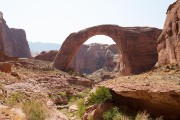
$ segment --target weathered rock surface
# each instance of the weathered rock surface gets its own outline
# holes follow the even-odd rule
[[[163,31],[159,38],[158,39],[158,61],[157,65],[162,65],[172,63],[178,63],[180,66],[180,1],[178,0],[176,2],[170,5],[167,11],[167,15],[163,30]]]
[[[108,36],[112,38],[116,44],[118,49],[121,53],[121,56],[119,57],[120,61],[120,71],[123,75],[132,74],[136,74],[150,69],[154,66],[157,61],[157,46],[156,42],[161,32],[161,30],[156,28],[142,27],[122,27],[115,25],[101,25],[97,26],[91,27],[69,35],[64,42],[56,57],[53,62],[53,66],[57,68],[62,70],[67,71],[70,69],[76,54],[81,45],[91,37],[97,35],[104,35]]]
[[[118,50],[116,46],[116,45],[95,44],[94,44],[91,44],[87,45],[83,45],[80,47],[78,52],[73,62],[72,67],[76,69],[78,72],[82,73],[86,73],[88,74],[100,69],[104,68],[105,69],[108,71],[118,71],[119,69],[119,61]],[[35,59],[49,61],[53,61],[58,52],[59,51],[54,51],[53,50],[46,52],[44,51],[40,53],[40,54],[34,57]]]
[[[0,71],[8,73],[11,73],[12,64],[11,63],[1,62],[0,63]]]
[[[147,112],[151,114],[152,117],[158,117],[162,116],[166,120],[179,120],[180,116],[180,95],[179,76],[180,72],[179,69],[175,70],[169,67],[165,68],[163,68],[156,70],[153,72],[149,72],[142,74],[134,76],[130,76],[120,77],[113,80],[101,82],[100,85],[111,89],[114,102],[115,106],[121,106],[125,105],[132,109],[134,111],[142,111],[146,110]]]
[[[109,110],[113,107],[113,104],[111,103],[102,103],[98,105],[93,105],[87,108],[86,107],[86,111],[85,114],[84,114],[82,119],[85,120],[89,120],[90,118],[94,120],[102,120],[103,118],[102,117],[104,112],[108,111]]]
[[[109,71],[118,71],[119,65],[118,49],[117,49],[116,45],[112,45],[98,44],[91,44],[87,45],[83,45],[80,47],[78,52],[73,62],[72,67],[74,68],[81,73],[87,73],[87,74],[91,73],[95,71],[103,68],[108,70]]]
[[[58,52],[57,50],[52,50],[50,51],[42,51],[41,53],[34,57],[34,59],[46,61],[51,61],[52,62],[56,56]]]
[[[14,57],[18,57],[27,58],[31,57],[30,51],[29,47],[28,42],[26,39],[26,34],[24,30],[22,29],[9,28],[6,23],[7,22],[3,19],[3,15],[0,11],[0,49],[5,52],[6,55]]]

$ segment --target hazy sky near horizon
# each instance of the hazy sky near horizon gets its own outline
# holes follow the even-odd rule
[[[4,19],[5,19],[9,27],[20,28],[26,30],[27,40],[33,42],[38,42],[38,41],[42,42],[59,43],[61,44],[70,33],[79,31],[80,30],[89,27],[102,24],[116,24],[123,27],[132,26],[148,26],[160,28],[163,28],[164,23],[166,15],[166,11],[169,5],[173,3],[173,2],[177,0],[0,0],[0,11],[2,11],[4,15]],[[113,43],[110,39],[105,37],[99,36],[95,36],[90,40],[86,43],[94,42]]]

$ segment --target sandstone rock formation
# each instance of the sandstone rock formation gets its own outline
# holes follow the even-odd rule
[[[136,74],[150,69],[154,66],[157,61],[157,53],[156,49],[157,45],[156,42],[161,32],[161,30],[156,28],[142,27],[122,27],[115,25],[98,25],[100,26],[96,26],[85,29],[75,33],[70,34],[66,39],[53,62],[53,66],[59,69],[66,71],[70,69],[76,54],[81,45],[91,37],[97,35],[104,35],[108,36],[112,38],[116,44],[118,49],[121,53],[120,62],[120,71],[123,75],[132,74]]]
[[[2,49],[5,53],[6,55],[14,57],[20,57],[27,58],[31,57],[30,51],[29,47],[28,42],[26,39],[26,35],[25,31],[21,29],[9,28],[6,23],[7,22],[3,19],[3,15],[0,11],[0,49]]]
[[[119,69],[119,63],[118,50],[116,46],[117,45],[96,44],[98,43],[94,44],[91,44],[87,45],[83,44],[79,49],[77,54],[73,62],[72,67],[76,69],[79,73],[86,73],[88,74],[100,69],[104,68],[105,69],[108,71],[118,71]],[[54,51],[53,50],[46,52],[44,51],[42,52],[38,55],[34,57],[35,59],[47,61],[53,61],[55,57],[58,52],[59,51]]]
[[[46,61],[51,61],[52,62],[56,56],[58,52],[59,51],[53,50],[49,51],[43,51],[38,55],[34,57],[34,59]]]
[[[132,111],[136,111],[136,112],[145,110],[149,113],[150,113],[152,117],[158,117],[163,116],[163,120],[179,120],[180,116],[180,93],[179,80],[179,76],[180,72],[178,67],[175,71],[175,68],[171,69],[171,67],[167,67],[163,66],[164,68],[157,69],[153,71],[138,75],[134,76],[125,76],[119,77],[113,80],[101,82],[99,85],[111,89],[113,98],[113,103],[117,106],[121,108],[121,106],[128,106]]]
[[[167,11],[167,17],[165,22],[163,31],[159,38],[158,39],[158,57],[158,61],[157,65],[162,65],[172,63],[178,63],[180,66],[180,1],[178,0],[176,2],[170,5]]]
[[[8,73],[11,73],[12,64],[7,62],[8,63],[4,62],[0,62],[0,71]]]
[[[76,69],[78,72],[82,73],[86,73],[88,74],[100,69],[105,68],[103,69],[107,69],[107,71],[118,71],[119,65],[118,49],[117,49],[116,45],[112,45],[98,44],[90,44],[88,45],[82,45],[79,49],[77,54],[73,62],[72,67]]]

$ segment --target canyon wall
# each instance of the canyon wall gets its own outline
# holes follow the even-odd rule
[[[27,58],[31,57],[31,55],[27,39],[26,38],[26,34],[24,30],[22,29],[9,28],[7,24],[6,25],[6,21],[3,18],[3,14],[4,13],[0,12],[0,46],[2,50],[6,55],[14,57]]]
[[[157,65],[163,65],[172,63],[176,63],[180,65],[180,1],[178,0],[176,2],[170,5],[167,11],[167,15],[163,30],[163,31],[159,38],[158,39],[158,48],[157,46],[158,54],[158,60]]]
[[[117,45],[113,45],[97,44],[91,44],[87,45],[82,45],[78,51],[78,52],[73,62],[72,67],[74,68],[81,73],[88,73],[88,74],[100,69],[104,68],[105,69],[108,71],[118,71],[119,67],[119,59],[118,50],[116,46]]]

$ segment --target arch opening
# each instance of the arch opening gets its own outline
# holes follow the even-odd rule
[[[74,59],[71,67],[75,69],[82,74],[90,74],[100,69],[107,72],[118,72],[119,70],[120,63],[119,59],[120,53],[116,44],[113,40],[113,39],[108,36],[102,35],[95,35],[90,38],[85,42],[81,45]]]

